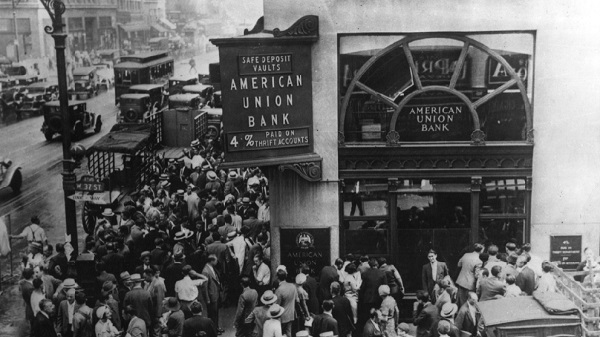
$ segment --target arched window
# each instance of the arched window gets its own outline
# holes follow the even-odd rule
[[[378,36],[372,39],[367,36],[340,37],[340,83],[341,105],[339,122],[340,144],[366,143],[394,145],[410,142],[463,142],[482,145],[486,142],[532,142],[532,105],[533,34],[519,33],[467,34],[430,33],[399,36]]]

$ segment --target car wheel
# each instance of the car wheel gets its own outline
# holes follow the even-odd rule
[[[44,135],[47,142],[48,140],[48,142],[52,141],[53,137],[53,133],[49,131],[45,131],[47,132],[44,132]]]
[[[21,170],[16,170],[13,175],[10,185],[11,188],[14,194],[18,194],[20,192],[22,185],[22,177]]]

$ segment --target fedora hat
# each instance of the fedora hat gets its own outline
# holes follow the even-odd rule
[[[238,176],[237,172],[233,171],[231,171],[230,173],[229,171],[228,177],[232,179],[234,179],[238,177]]]
[[[159,178],[159,180],[167,180],[169,179],[169,175],[165,173],[162,173]]]
[[[233,240],[236,236],[237,238],[237,231],[233,230],[227,234],[227,239],[229,240]]]
[[[243,197],[242,199],[242,203],[248,203],[250,202],[250,198],[248,197]]]
[[[132,274],[130,280],[135,283],[140,282],[144,281],[143,280],[141,276],[142,275],[135,273],[137,274]]]
[[[109,280],[104,282],[102,288],[102,295],[105,296],[115,290],[117,286],[113,282]]]
[[[210,165],[206,164],[203,164],[201,167],[203,171],[206,171],[210,170]]]
[[[140,260],[142,260],[146,257],[151,257],[151,253],[148,251],[143,251],[140,256]]]
[[[209,181],[213,181],[217,179],[217,176],[215,172],[213,171],[209,171],[207,174],[207,178]]]
[[[266,290],[261,297],[261,302],[265,305],[270,305],[276,302],[278,298],[271,290]]]
[[[183,196],[185,192],[183,189],[179,189],[176,191],[178,195]]]
[[[333,337],[334,335],[333,331],[328,331],[320,333],[319,337]]]
[[[77,284],[73,278],[68,278],[64,280],[62,284],[63,286],[63,288],[67,289],[72,288],[76,288],[77,286]]]
[[[120,279],[123,281],[130,280],[131,278],[131,274],[130,276],[129,272],[125,271],[120,274]]]
[[[105,208],[102,214],[102,216],[108,217],[113,216],[115,215],[112,209],[110,208]]]
[[[175,234],[174,240],[177,241],[183,240],[191,237],[192,235],[193,237],[193,233],[192,231],[188,231],[184,232],[185,231],[180,231]]]
[[[193,140],[190,145],[193,147],[196,147],[200,145],[200,142],[196,139],[197,140]]]
[[[442,307],[440,313],[441,316],[445,318],[449,318],[454,316],[458,310],[458,308],[456,304],[452,303],[445,303]]]
[[[166,302],[165,304],[165,308],[170,311],[176,311],[180,310],[181,307],[179,302],[177,298],[175,297],[169,297]]]
[[[285,310],[284,308],[277,304],[273,304],[270,308],[268,313],[268,317],[271,318],[278,318],[282,316]]]

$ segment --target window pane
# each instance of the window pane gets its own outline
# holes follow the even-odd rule
[[[362,180],[345,180],[345,189],[343,195],[344,200],[343,205],[344,209],[343,216],[363,216],[386,215],[388,214],[388,201],[387,183],[383,182],[379,182]]]
[[[511,240],[515,240],[517,245],[522,245],[524,241],[525,219],[481,219],[480,221],[479,242],[483,242],[486,246],[493,243],[497,245],[502,253],[503,253],[505,244]]]
[[[526,195],[525,186],[525,179],[516,179],[484,179],[481,189],[480,198],[480,210],[481,214],[491,213],[498,214],[525,214],[525,199]]]
[[[370,220],[368,221],[345,221],[345,238],[346,252],[356,254],[388,254],[388,248],[389,222],[386,220]]]

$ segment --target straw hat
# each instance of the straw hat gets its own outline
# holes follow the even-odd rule
[[[237,172],[233,171],[232,171],[230,172],[229,172],[228,176],[230,179],[234,179],[238,177],[238,176]]]
[[[271,290],[266,290],[261,297],[261,302],[265,305],[270,305],[276,302],[278,298]]]
[[[380,296],[386,296],[390,295],[390,287],[387,285],[382,285],[378,287],[378,292]]]
[[[99,307],[96,311],[96,312],[98,319],[102,319],[104,315],[108,312],[110,312],[110,308],[106,305]]]
[[[192,231],[188,231],[184,232],[185,231],[180,231],[175,234],[174,240],[177,241],[183,240],[191,237],[192,235],[193,237],[193,233]]]
[[[77,286],[77,284],[73,278],[68,278],[64,280],[62,284],[63,286],[63,288],[67,289],[72,288],[76,288]]]
[[[105,208],[102,214],[102,216],[106,217],[110,217],[115,215],[112,209],[110,208]]]
[[[141,275],[136,273],[137,274],[132,274],[130,280],[131,281],[135,283],[141,282],[144,280],[141,277]]]
[[[207,174],[207,178],[209,181],[213,181],[217,179],[217,176],[215,172],[213,171],[209,171]]]
[[[333,337],[334,335],[333,331],[325,331],[327,332],[320,333],[319,337]]]
[[[307,276],[305,274],[301,273],[300,272],[297,276],[296,274],[295,282],[297,285],[301,285],[305,283],[307,279]]]
[[[440,313],[441,316],[445,318],[450,318],[454,316],[458,310],[458,308],[456,304],[452,303],[445,303],[442,307]]]
[[[120,278],[122,281],[126,281],[131,279],[131,274],[130,276],[129,272],[125,271],[120,274]]]
[[[268,313],[268,317],[271,318],[278,318],[282,316],[285,310],[284,308],[277,304],[273,304],[270,308]]]

